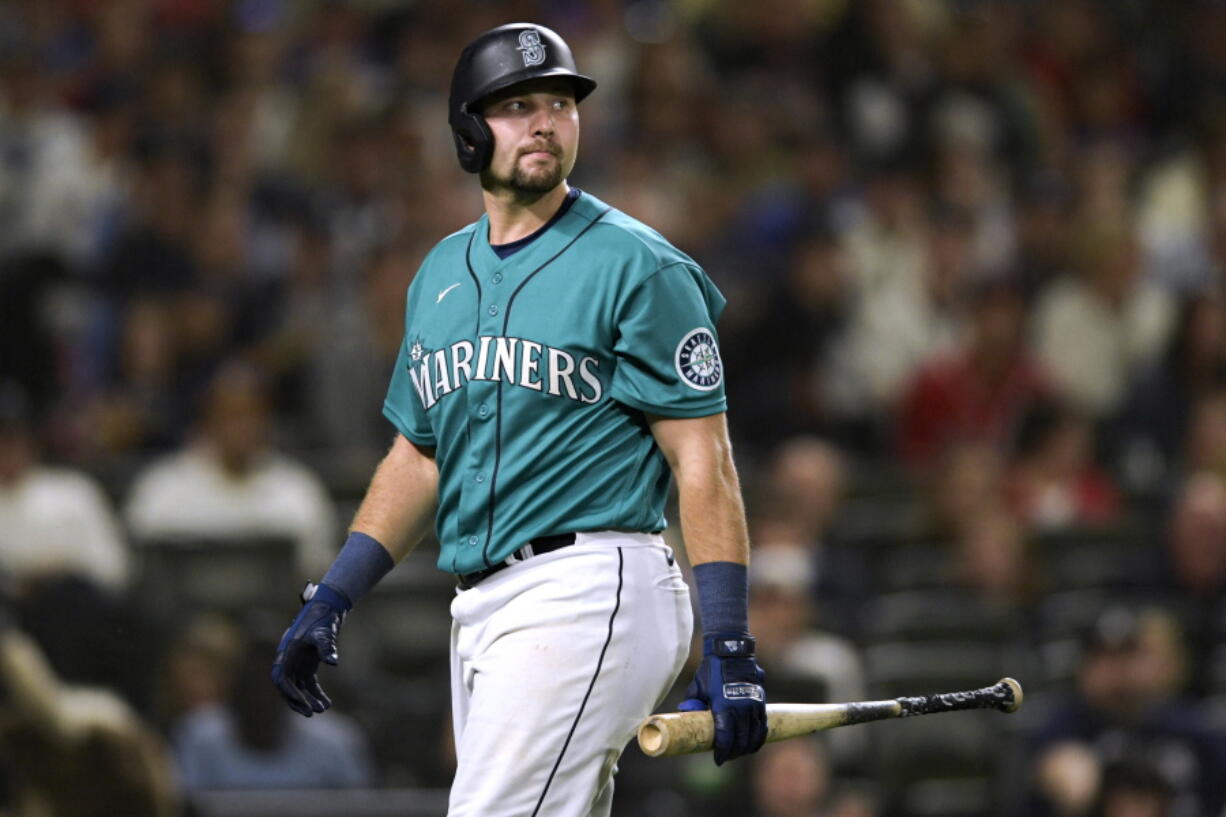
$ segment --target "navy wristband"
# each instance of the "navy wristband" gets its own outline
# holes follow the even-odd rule
[[[377,540],[364,533],[353,531],[349,535],[342,549],[320,583],[337,590],[354,605],[395,566],[391,556]]]
[[[312,601],[318,601],[345,612],[352,608],[352,602],[340,591],[331,586],[321,583],[317,585],[309,583],[302,595],[302,600],[304,605]]]
[[[693,572],[698,594],[700,617],[704,634],[718,633],[723,634],[748,633],[748,577],[746,565],[733,562],[720,561],[703,563],[693,566]]]

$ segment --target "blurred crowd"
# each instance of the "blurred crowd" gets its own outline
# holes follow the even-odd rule
[[[447,786],[446,580],[408,563],[354,615],[332,714],[307,720],[289,715],[264,681],[272,649],[302,583],[329,564],[365,480],[394,433],[379,411],[402,335],[404,292],[427,248],[480,215],[479,186],[457,166],[445,115],[450,72],[461,46],[484,29],[521,18],[557,28],[600,88],[582,105],[583,141],[573,183],[652,225],[702,264],[730,300],[720,328],[734,438],[755,544],[751,617],[773,701],[852,700],[984,685],[1010,673],[1029,691],[1022,714],[970,713],[853,728],[777,745],[731,767],[624,756],[619,814],[771,817],[1218,817],[1226,812],[1226,113],[1226,4],[1217,0],[506,0],[0,0],[0,815],[173,815],[200,808],[193,793],[229,789]]]

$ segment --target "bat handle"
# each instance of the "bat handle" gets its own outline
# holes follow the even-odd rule
[[[1020,683],[1007,676],[992,686],[979,689],[961,692],[942,693],[924,696],[898,698],[902,717],[952,711],[975,709],[994,709],[1011,713],[1020,708],[1023,698],[1023,692]]]

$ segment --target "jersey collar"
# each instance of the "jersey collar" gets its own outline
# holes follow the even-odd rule
[[[603,208],[590,194],[580,191],[578,197],[565,213],[538,236],[527,246],[504,259],[500,258],[489,244],[489,223],[488,214],[483,214],[476,225],[476,234],[471,251],[473,262],[487,268],[510,269],[520,265],[536,267],[566,246]]]

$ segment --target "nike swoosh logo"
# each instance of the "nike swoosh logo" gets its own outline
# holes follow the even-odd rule
[[[441,302],[452,290],[461,285],[460,283],[455,283],[439,292],[436,300],[436,304]]]

